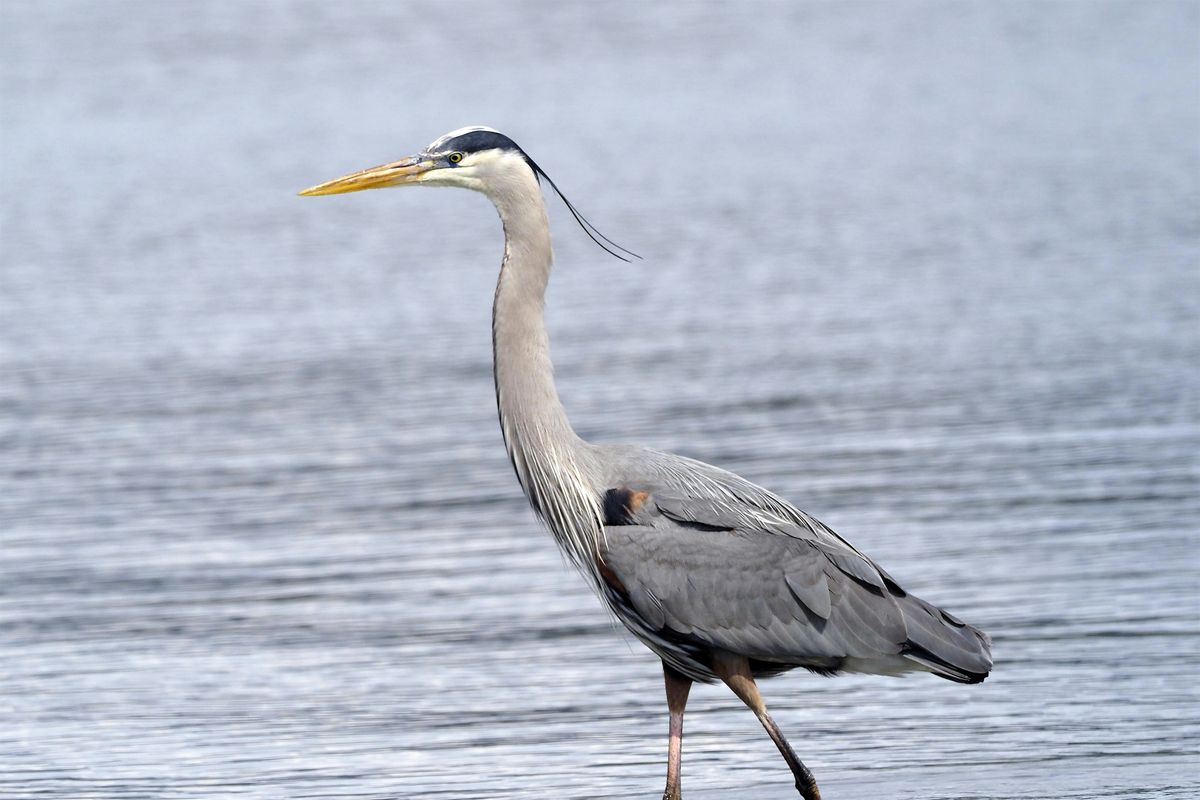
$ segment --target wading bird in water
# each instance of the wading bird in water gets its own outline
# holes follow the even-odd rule
[[[664,800],[679,799],[683,714],[692,682],[723,682],[755,713],[792,771],[800,794],[807,800],[820,800],[817,784],[768,713],[755,681],[799,667],[824,675],[852,672],[892,675],[921,670],[960,683],[983,682],[992,665],[988,635],[902,589],[889,574],[827,526],[769,491],[707,463],[635,446],[592,444],[575,435],[557,395],[542,312],[552,264],[551,236],[539,179],[549,182],[590,237],[617,258],[634,256],[592,228],[537,164],[510,138],[490,128],[470,127],[444,134],[419,154],[333,180],[300,192],[307,197],[402,185],[457,186],[482,192],[494,203],[502,222],[505,244],[493,309],[494,379],[503,438],[522,490],[563,550],[621,622],[662,660],[669,713],[668,767]]]

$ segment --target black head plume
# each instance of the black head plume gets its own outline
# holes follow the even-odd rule
[[[544,178],[559,196],[582,229],[600,247],[611,255],[627,263],[635,259],[641,260],[641,256],[615,243],[596,229],[575,207],[565,196],[548,174],[537,165],[528,155],[521,151],[530,166],[539,178]]]
[[[606,252],[623,261],[629,262],[633,259],[641,259],[641,256],[620,246],[598,231],[565,196],[546,172],[539,167],[511,138],[493,129],[484,127],[462,128],[438,139],[427,148],[427,152],[442,152],[450,150],[471,153],[494,149],[518,153],[524,158],[537,177],[545,179],[562,200],[576,221],[592,240]]]

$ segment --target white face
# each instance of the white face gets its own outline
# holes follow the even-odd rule
[[[422,154],[422,160],[427,159],[431,164],[429,170],[418,176],[416,182],[434,186],[455,186],[484,192],[489,179],[511,168],[510,161],[515,161],[528,170],[523,158],[517,155],[498,149],[492,149],[471,153],[465,153],[458,151],[449,151]]]
[[[495,148],[469,153],[451,150],[423,154],[419,157],[431,165],[429,169],[417,177],[415,182],[432,186],[451,186],[465,188],[484,193],[496,203],[503,198],[523,197],[527,200],[533,195],[540,195],[537,178],[528,161],[520,152],[508,149]]]

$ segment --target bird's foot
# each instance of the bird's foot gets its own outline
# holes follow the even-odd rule
[[[821,800],[821,794],[814,779],[809,775],[807,780],[798,780],[796,784],[796,788],[804,800]]]

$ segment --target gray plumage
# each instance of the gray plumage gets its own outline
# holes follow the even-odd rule
[[[611,491],[601,550],[612,577],[602,583],[606,600],[629,629],[673,667],[693,679],[710,682],[718,679],[706,665],[705,649],[719,648],[751,658],[755,674],[774,674],[797,666],[828,674],[845,671],[893,674],[924,669],[957,682],[981,682],[991,666],[987,636],[904,591],[885,571],[827,527],[772,494],[736,476],[699,462],[639,448],[599,448],[600,459],[615,468],[605,483],[621,486]]]
[[[459,186],[483,192],[494,202],[504,227],[505,247],[493,309],[495,385],[503,439],[525,496],[568,556],[620,621],[663,660],[672,717],[666,798],[680,797],[679,765],[683,709],[690,681],[724,681],[755,711],[792,769],[802,796],[819,799],[817,785],[769,717],[753,680],[799,667],[830,675],[845,671],[891,674],[923,670],[963,684],[983,681],[992,666],[988,636],[905,591],[886,572],[825,525],[775,495],[731,473],[697,461],[634,446],[595,445],[581,440],[570,426],[555,387],[542,311],[552,263],[549,227],[538,179],[546,174],[509,138],[487,128],[468,128],[442,136],[419,155],[322,184],[303,194],[324,194],[411,183]],[[615,255],[628,254],[594,230],[568,201],[569,209],[591,237]]]

